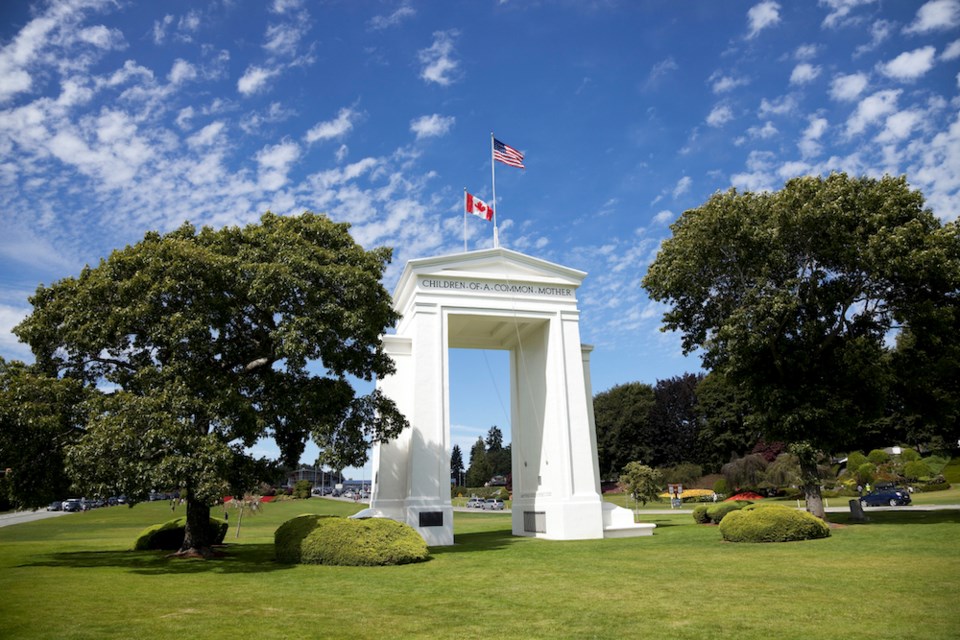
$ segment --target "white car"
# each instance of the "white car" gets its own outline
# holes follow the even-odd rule
[[[502,500],[492,498],[484,500],[481,508],[484,510],[504,510],[504,504]]]
[[[476,497],[471,497],[468,501],[466,505],[467,508],[483,508],[484,503],[484,499]]]

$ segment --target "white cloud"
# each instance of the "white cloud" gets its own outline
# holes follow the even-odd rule
[[[26,361],[31,361],[31,350],[27,345],[20,343],[17,337],[12,333],[12,329],[23,321],[30,311],[28,308],[16,307],[0,303],[0,351],[6,354],[12,354],[19,359]]]
[[[751,39],[764,29],[775,25],[780,22],[779,12],[780,8],[780,4],[772,0],[766,0],[750,8],[747,13],[750,31],[747,37]]]
[[[935,51],[934,46],[926,46],[910,52],[904,52],[892,60],[879,66],[880,71],[885,75],[894,79],[908,81],[914,80],[926,74],[934,65]]]
[[[861,133],[871,124],[896,110],[896,104],[901,92],[900,90],[883,90],[875,93],[862,100],[855,111],[846,122],[846,136],[850,137]]]
[[[195,115],[195,109],[191,106],[187,106],[179,111],[174,122],[182,129],[189,129],[191,120]]]
[[[123,49],[126,45],[122,32],[116,29],[109,29],[102,25],[97,25],[92,27],[84,28],[77,32],[77,38],[81,41],[105,50],[114,49]]]
[[[186,15],[182,16],[178,22],[178,29],[182,32],[194,32],[198,30],[200,25],[200,16],[199,12],[195,10],[190,10]]]
[[[675,199],[689,191],[693,181],[689,176],[683,176],[676,184],[673,190],[673,196]]]
[[[748,132],[751,137],[757,139],[768,139],[778,134],[779,132],[772,122],[768,121],[762,126],[756,126],[748,128]]]
[[[791,73],[790,82],[792,84],[805,84],[812,81],[818,77],[821,71],[821,67],[809,64],[810,63],[801,63],[796,66]]]
[[[921,34],[937,30],[948,30],[960,24],[960,0],[931,0],[920,7],[913,22],[904,28],[904,32],[910,34]]]
[[[773,100],[762,99],[758,114],[759,117],[767,117],[771,115],[778,116],[788,115],[795,112],[798,106],[796,97],[792,95],[786,95]]]
[[[311,143],[319,141],[323,141],[342,137],[352,129],[359,114],[351,108],[344,107],[340,109],[336,118],[332,120],[318,123],[314,126],[306,133],[305,137],[306,143]]]
[[[725,75],[718,71],[710,76],[709,81],[711,82],[712,90],[716,94],[726,93],[738,87],[749,84],[749,79],[742,76]]]
[[[950,61],[960,57],[960,38],[947,45],[939,58],[944,61]]]
[[[276,145],[263,147],[257,154],[256,158],[259,168],[259,174],[258,185],[265,190],[274,191],[285,185],[288,180],[287,174],[294,163],[300,158],[300,148],[296,143],[287,141]]]
[[[221,121],[216,121],[204,127],[195,134],[187,139],[187,144],[192,148],[204,147],[209,146],[217,142],[221,133],[225,127],[225,123]]]
[[[274,0],[271,9],[274,13],[282,14],[293,9],[297,9],[301,6],[302,2],[301,0]]]
[[[786,162],[777,170],[777,174],[781,179],[786,180],[796,177],[808,175],[814,173],[813,167],[806,162],[798,161],[789,161],[791,162]]]
[[[922,115],[919,111],[911,110],[906,110],[892,114],[887,117],[884,130],[877,136],[876,140],[881,143],[888,142],[896,142],[906,139],[922,121]]]
[[[654,64],[649,73],[646,83],[646,87],[653,87],[657,85],[659,81],[674,71],[678,70],[679,66],[673,57],[671,56]]]
[[[734,119],[734,115],[730,107],[723,105],[716,105],[711,111],[706,120],[707,124],[713,127],[720,127]]]
[[[458,30],[434,31],[434,42],[430,47],[419,51],[418,55],[420,61],[423,66],[420,76],[423,80],[445,86],[452,84],[455,80],[455,75],[459,66],[458,61],[454,59],[454,40],[459,34]]]
[[[655,215],[652,221],[654,225],[660,225],[662,226],[667,225],[674,219],[675,215],[672,211],[668,210],[662,210]]]
[[[817,55],[819,47],[815,44],[805,44],[797,47],[794,53],[794,58],[798,60],[809,60]]]
[[[921,188],[931,209],[944,221],[956,220],[960,214],[960,115],[957,115],[954,121],[923,145],[920,157],[910,172],[911,182]]]
[[[818,155],[821,150],[820,140],[827,130],[829,125],[827,120],[822,117],[812,116],[807,127],[804,132],[798,146],[803,157],[806,158]]]
[[[270,79],[278,73],[278,70],[251,65],[247,69],[244,74],[237,82],[237,88],[240,93],[247,96],[263,91]]]
[[[761,191],[773,191],[777,182],[777,176],[773,168],[774,155],[770,152],[764,151],[752,151],[749,155],[747,161],[747,172],[731,175],[731,185],[739,189],[756,192]]]
[[[442,136],[448,133],[456,119],[452,116],[442,116],[438,114],[433,114],[420,117],[411,121],[410,126],[410,130],[415,133],[418,140],[428,137],[435,137]]]
[[[197,75],[196,68],[190,63],[182,59],[176,59],[168,75],[168,80],[175,85],[180,84],[186,81],[196,79]]]
[[[174,16],[168,14],[164,16],[162,20],[154,21],[153,30],[153,39],[155,44],[162,44],[166,37],[166,30],[174,22]]]
[[[274,55],[279,55],[292,56],[296,54],[299,43],[304,34],[304,29],[297,25],[287,24],[280,24],[267,26],[266,35],[267,41],[263,44],[263,48]]]
[[[863,73],[854,73],[851,74],[835,76],[831,83],[830,95],[834,99],[840,101],[851,101],[858,98],[868,85],[868,76]]]
[[[844,26],[853,20],[848,16],[858,7],[868,5],[873,3],[877,0],[820,0],[819,5],[829,7],[830,12],[823,21],[823,26],[829,28]]]
[[[405,1],[398,9],[391,14],[386,16],[377,15],[372,18],[369,23],[371,29],[376,30],[381,30],[396,26],[406,19],[416,15],[416,11]]]
[[[895,25],[891,21],[883,20],[877,20],[870,25],[871,41],[868,43],[857,47],[854,53],[855,58],[866,53],[874,50],[881,44],[888,39],[893,32]]]

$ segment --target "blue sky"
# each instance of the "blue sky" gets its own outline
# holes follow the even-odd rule
[[[66,277],[153,229],[167,231],[186,221],[214,226],[253,223],[265,209],[288,215],[309,209],[349,223],[363,246],[394,246],[396,257],[384,283],[391,291],[406,260],[463,251],[463,188],[490,202],[490,132],[525,154],[526,171],[497,165],[498,219],[502,246],[588,272],[580,297],[582,340],[596,345],[591,366],[595,392],[635,379],[649,383],[700,368],[697,358],[683,358],[677,337],[658,331],[663,308],[647,299],[639,283],[675,218],[721,189],[774,190],[793,176],[844,171],[856,175],[905,174],[942,220],[954,220],[960,210],[960,0],[656,1],[309,1],[130,2],[122,0],[65,0],[57,2],[4,2],[0,19],[0,356],[30,360],[30,354],[9,332],[30,310],[27,298],[38,285]],[[453,434],[465,450],[494,423],[509,433],[505,354],[467,351],[455,355]],[[466,225],[470,250],[492,245],[491,224],[476,217]]]

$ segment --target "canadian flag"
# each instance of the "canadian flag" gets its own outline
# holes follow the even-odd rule
[[[465,191],[465,202],[466,212],[483,218],[487,220],[492,220],[494,212],[492,208],[484,202],[468,193]]]

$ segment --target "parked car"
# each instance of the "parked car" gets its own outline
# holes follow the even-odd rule
[[[870,506],[891,506],[908,505],[912,502],[910,494],[907,490],[891,487],[893,488],[876,489],[870,493],[862,496],[860,502],[863,507]]]
[[[502,500],[490,498],[485,500],[482,505],[482,510],[504,510],[504,504]]]
[[[483,508],[484,500],[478,497],[472,497],[467,501],[466,508]]]
[[[82,501],[78,498],[72,498],[62,502],[62,510],[68,512],[78,512],[82,510]]]
[[[61,511],[62,507],[62,505],[61,501],[53,501],[47,508],[48,511]]]

